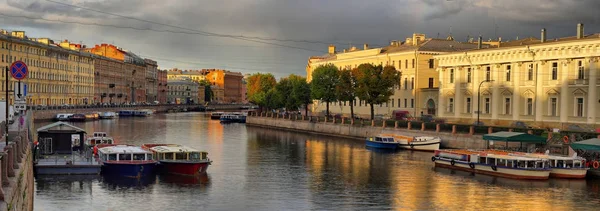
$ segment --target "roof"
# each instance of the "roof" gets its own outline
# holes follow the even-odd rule
[[[140,147],[134,146],[121,145],[117,145],[115,146],[111,146],[103,147],[98,149],[99,151],[105,154],[128,153],[152,153],[149,151],[145,150]]]
[[[504,155],[492,154],[488,154],[484,157],[496,158],[497,159],[512,160],[529,161],[538,161],[543,160],[542,158],[526,157],[515,155]]]
[[[65,122],[59,121],[39,128],[37,131],[38,133],[41,132],[60,131],[72,131],[76,133],[82,132],[85,133],[85,130],[81,128],[71,125]]]
[[[582,140],[584,141],[575,142],[571,144],[571,148],[575,149],[576,151],[577,149],[581,150],[600,151],[600,139],[596,138],[591,138],[593,139]]]
[[[190,147],[179,145],[163,145],[165,146],[160,146],[152,147],[151,150],[158,152],[202,152],[200,151]]]
[[[492,141],[500,141],[515,142],[536,143],[546,143],[546,138],[529,134],[517,132],[497,132],[495,133],[487,134],[483,135],[483,139],[485,140]]]

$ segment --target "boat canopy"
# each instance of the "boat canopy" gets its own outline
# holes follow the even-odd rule
[[[483,140],[494,141],[516,142],[527,143],[546,143],[546,138],[529,134],[517,132],[497,132],[495,133],[487,134],[483,135]]]
[[[593,139],[582,140],[584,141],[575,142],[571,144],[571,148],[572,148],[575,150],[580,149],[578,150],[583,150],[600,151],[600,139],[596,138],[591,138]]]

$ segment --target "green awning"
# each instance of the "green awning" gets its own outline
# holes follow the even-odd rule
[[[498,132],[494,133],[482,135],[484,140],[493,141],[504,141],[508,142],[541,143],[546,143],[546,138],[539,136],[524,133],[516,132]]]
[[[570,146],[575,150],[580,149],[578,150],[583,150],[600,151],[600,139],[596,138],[592,138],[594,139],[589,139],[577,142],[572,143]]]

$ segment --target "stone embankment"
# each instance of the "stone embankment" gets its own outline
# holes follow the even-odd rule
[[[250,113],[247,119],[247,125],[272,128],[320,134],[363,140],[367,137],[371,137],[382,133],[403,135],[408,136],[431,136],[440,137],[442,141],[441,148],[464,148],[477,149],[486,148],[488,143],[482,139],[484,134],[502,131],[503,128],[457,125],[434,123],[395,121],[356,120],[347,118],[335,118],[327,119],[323,117],[319,117],[295,115],[282,115],[274,113],[261,113]],[[534,130],[526,130],[522,132],[534,133]],[[512,131],[512,129],[507,129],[503,131]],[[512,147],[517,145],[510,144]]]

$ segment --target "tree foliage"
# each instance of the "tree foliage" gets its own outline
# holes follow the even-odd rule
[[[390,96],[393,95],[393,87],[399,83],[400,79],[400,73],[392,66],[386,66],[384,67],[380,65],[375,66],[370,64],[362,64],[353,70],[353,74],[356,78],[356,95],[370,105],[371,115],[371,119],[374,119],[374,110],[373,105],[388,102]]]
[[[270,107],[266,105],[273,102],[267,102],[272,99],[268,99],[265,97],[274,97],[271,95],[267,96],[267,93],[275,87],[276,83],[275,77],[269,73],[264,74],[262,73],[256,73],[247,78],[247,95],[250,102],[260,106],[267,107]],[[274,92],[270,94],[275,94]]]
[[[329,103],[337,101],[336,88],[339,81],[339,71],[337,67],[332,64],[328,64],[317,67],[312,73],[311,90],[311,97],[326,103],[326,115],[329,116]]]
[[[200,80],[198,84],[205,87],[204,91],[205,91],[204,95],[205,97],[204,101],[207,102],[213,101],[212,100],[214,95],[211,88],[211,84],[208,80],[204,79],[206,80]]]
[[[340,70],[339,75],[339,79],[338,83],[336,87],[336,93],[338,97],[338,100],[343,101],[349,101],[350,105],[350,109],[351,117],[354,117],[353,104],[356,99],[356,91],[355,93],[356,87],[355,89],[356,83],[356,79],[350,69],[343,69],[345,70]]]
[[[312,101],[310,94],[310,87],[305,78],[297,75],[291,74],[287,78],[283,78],[279,81],[275,87],[275,90],[281,101],[281,107],[285,107],[287,111],[295,111],[303,105],[309,105]]]

